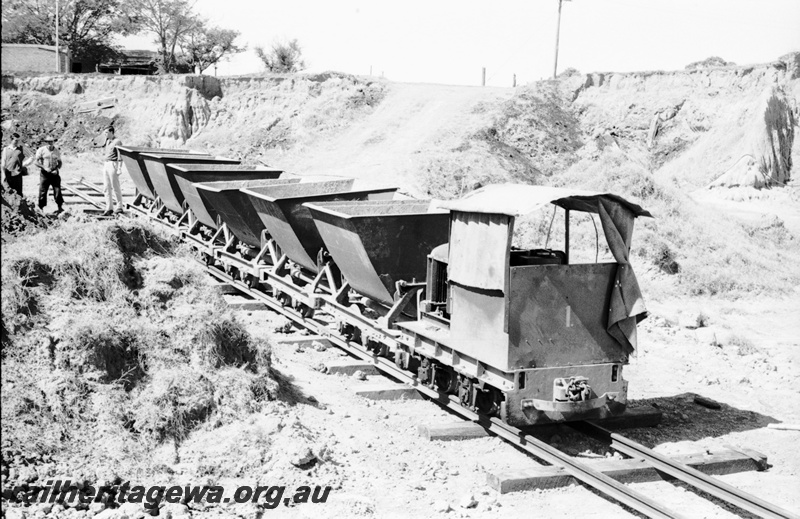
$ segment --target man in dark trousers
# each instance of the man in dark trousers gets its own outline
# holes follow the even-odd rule
[[[54,142],[55,140],[51,135],[44,138],[45,144],[37,150],[35,157],[35,165],[40,168],[40,183],[38,204],[39,208],[43,210],[46,205],[47,194],[50,186],[54,187],[53,188],[54,199],[57,205],[57,209],[56,213],[62,213],[63,198],[61,188],[60,168],[62,164],[59,150],[55,147]]]
[[[16,191],[19,196],[23,196],[23,176],[27,174],[26,168],[23,164],[25,159],[23,146],[21,140],[21,136],[17,133],[13,133],[10,144],[3,149],[1,162],[3,170],[4,178],[10,189]]]

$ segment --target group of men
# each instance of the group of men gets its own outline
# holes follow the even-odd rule
[[[1,160],[4,180],[8,187],[23,197],[23,176],[28,175],[28,166],[33,165],[40,170],[38,206],[42,211],[47,203],[48,192],[52,186],[54,200],[57,206],[56,214],[63,212],[63,199],[60,172],[62,165],[61,155],[52,136],[48,136],[43,139],[44,143],[35,153],[34,157],[27,157],[20,133],[13,133],[10,144],[3,149]],[[123,213],[124,209],[119,178],[122,172],[121,165],[121,157],[117,149],[122,143],[115,135],[114,126],[108,126],[105,130],[103,143],[97,146],[103,148],[103,175],[106,206],[103,216]],[[115,210],[112,198],[112,191],[117,203]]]

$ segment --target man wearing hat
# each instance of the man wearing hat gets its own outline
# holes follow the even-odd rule
[[[57,205],[57,213],[62,213],[63,198],[61,190],[60,168],[62,164],[59,150],[54,145],[55,140],[51,135],[44,138],[45,144],[37,150],[34,163],[40,168],[40,183],[38,204],[39,208],[43,210],[46,205],[47,194],[51,185],[53,188],[54,199]]]
[[[121,165],[121,157],[116,147],[122,145],[121,141],[115,137],[115,132],[114,127],[110,125],[105,129],[105,140],[102,146],[104,149],[104,163],[103,168],[104,190],[106,198],[106,209],[103,215],[108,216],[112,215],[113,200],[112,199],[112,188],[117,200],[117,208],[113,212],[119,214],[123,213],[124,209],[119,178],[122,172]]]
[[[2,163],[4,178],[10,189],[16,191],[18,195],[23,196],[23,176],[27,174],[24,163],[25,159],[25,152],[20,134],[13,133],[11,139],[10,144],[2,150],[2,157],[0,160]]]

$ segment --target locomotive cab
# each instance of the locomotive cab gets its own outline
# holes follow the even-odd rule
[[[624,413],[628,385],[622,377],[622,367],[636,347],[636,325],[646,314],[639,287],[628,261],[634,218],[651,214],[615,195],[534,186],[498,185],[486,187],[446,206],[450,211],[450,242],[434,250],[428,257],[427,297],[418,323],[406,328],[416,335],[415,346],[420,352],[432,345],[435,358],[452,367],[451,383],[465,405],[484,411],[493,411],[512,425],[527,425],[557,421],[595,419]],[[516,218],[552,204],[564,211],[564,250],[513,248],[512,243]],[[614,262],[570,263],[569,235],[571,211],[597,214]]]

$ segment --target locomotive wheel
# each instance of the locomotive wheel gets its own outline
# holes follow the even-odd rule
[[[284,293],[280,293],[277,297],[278,300],[282,307],[292,306],[292,300],[291,298],[288,294]]]
[[[493,388],[488,388],[485,390],[480,390],[477,392],[477,396],[475,404],[478,412],[491,416],[495,416],[499,415],[502,400],[502,396],[500,392]]]
[[[459,384],[458,377],[455,372],[449,370],[446,366],[438,365],[436,370],[435,379],[435,383],[438,390],[450,394],[454,394],[458,388]]]

